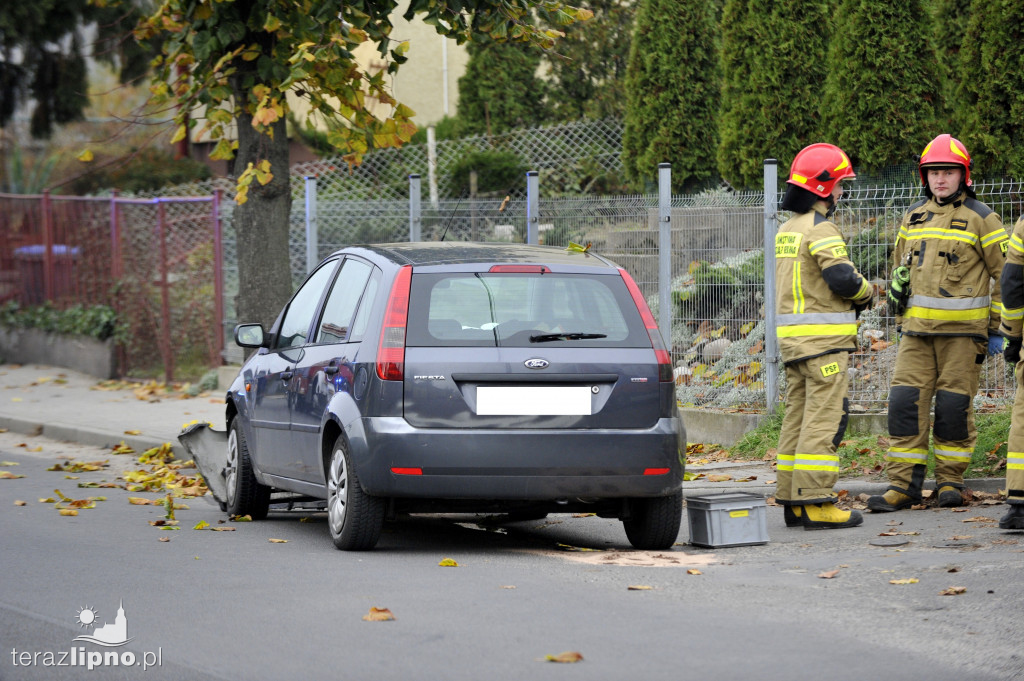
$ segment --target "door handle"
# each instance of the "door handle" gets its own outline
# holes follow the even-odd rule
[[[287,382],[293,377],[294,373],[291,369],[281,372],[280,376],[281,380]]]
[[[329,376],[332,376],[338,373],[339,367],[335,364],[331,364],[323,368],[324,373]]]

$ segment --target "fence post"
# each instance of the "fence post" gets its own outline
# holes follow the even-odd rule
[[[539,243],[538,237],[539,219],[539,199],[538,195],[539,187],[539,179],[537,171],[529,171],[526,173],[527,179],[527,226],[526,243],[536,245]]]
[[[431,206],[435,211],[439,210],[439,200],[437,178],[437,146],[435,128],[434,126],[428,126],[427,131],[428,159],[428,184],[429,198]]]
[[[672,348],[672,310],[670,301],[672,241],[671,226],[671,163],[659,163],[658,168],[659,200],[659,260],[658,277],[659,325],[670,352]]]
[[[44,189],[42,196],[42,214],[44,245],[42,257],[44,302],[52,301],[54,296],[54,271],[53,250],[54,244],[52,204],[49,189]]]
[[[118,193],[116,189],[111,192],[110,219],[111,259],[111,277],[115,285],[122,276],[123,267],[121,251],[121,242],[118,216],[119,212],[117,196],[118,198]]]
[[[222,226],[220,211],[221,195],[221,189],[215,189],[212,197],[211,214],[214,244],[215,321],[218,332],[217,352],[222,364],[224,360],[225,339],[224,318],[224,276],[223,259]]]
[[[307,274],[313,271],[319,261],[318,252],[317,193],[316,176],[305,176],[305,208],[306,258]]]
[[[422,218],[421,195],[421,179],[419,174],[411,174],[408,176],[409,182],[409,242],[419,242],[422,238]]]
[[[168,255],[166,232],[166,214],[164,202],[159,197],[156,201],[158,208],[158,229],[160,264],[161,312],[162,326],[159,343],[161,347],[165,367],[165,377],[168,382],[173,381],[175,365],[171,337],[171,322],[170,317]]]
[[[777,213],[776,206],[778,190],[777,159],[765,159],[763,175],[764,179],[764,249],[765,287],[764,291],[765,319],[765,348],[767,369],[765,379],[767,414],[770,416],[774,414],[778,400],[778,381],[780,366],[776,322],[775,256],[774,243],[777,226]]]

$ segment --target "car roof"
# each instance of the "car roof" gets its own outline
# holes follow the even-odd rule
[[[356,249],[366,249],[399,264],[430,265],[473,263],[522,263],[581,266],[601,268],[618,268],[616,264],[601,256],[591,252],[570,251],[563,247],[543,246],[511,243],[445,242],[403,242],[397,243],[353,246],[338,252],[343,253]]]

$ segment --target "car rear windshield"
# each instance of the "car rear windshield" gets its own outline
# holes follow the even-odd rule
[[[406,344],[410,346],[492,346],[515,347],[560,346],[583,347],[649,347],[650,341],[641,318],[620,275],[605,275],[540,273],[413,273]]]

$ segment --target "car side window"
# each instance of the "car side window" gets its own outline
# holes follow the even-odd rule
[[[349,335],[349,342],[361,341],[365,334],[369,323],[370,315],[374,308],[374,302],[379,289],[382,275],[379,269],[374,268],[371,276],[367,284],[362,297],[355,317],[353,321]]]
[[[356,259],[346,259],[326,301],[316,337],[315,343],[340,343],[346,341],[355,312],[363,293],[372,270],[371,265]]]
[[[319,267],[306,281],[294,295],[282,320],[275,345],[275,349],[296,347],[306,344],[310,327],[325,288],[330,281],[338,261],[333,259]]]

